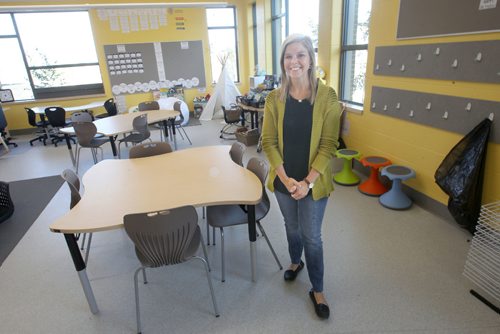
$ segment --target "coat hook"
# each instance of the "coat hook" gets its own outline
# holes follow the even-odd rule
[[[387,65],[390,66],[392,65],[392,59],[389,59]]]
[[[405,65],[403,64],[400,69],[400,71],[403,71],[401,72],[405,71]]]
[[[494,113],[492,113],[494,112],[490,113],[488,118],[492,121],[494,120]]]
[[[441,54],[440,53],[440,49],[438,46],[435,50],[434,54],[437,55]]]
[[[412,119],[414,116],[414,111],[412,110],[410,110],[410,113],[409,115]]]
[[[426,108],[427,110],[431,110],[431,102],[428,102]]]
[[[472,106],[470,102],[468,103],[467,104],[465,110],[467,111],[471,111]]]
[[[400,103],[398,102],[396,105],[396,109],[398,109],[399,111],[400,107]]]
[[[417,62],[418,60],[420,62],[422,59],[422,55],[419,53],[417,56],[416,60],[417,58]]]
[[[376,104],[374,101],[372,104],[372,109],[375,109],[376,108]]]
[[[454,68],[457,68],[458,66],[458,60],[456,59],[455,58],[451,66]]]
[[[386,111],[387,111],[387,105],[384,105],[383,110]]]
[[[481,52],[477,53],[477,54],[475,58],[476,63],[477,62],[481,62],[482,58],[482,53]]]
[[[445,111],[442,117],[444,119],[448,119],[448,113],[449,112]]]
[[[379,69],[379,64],[376,64],[375,70],[378,71]]]

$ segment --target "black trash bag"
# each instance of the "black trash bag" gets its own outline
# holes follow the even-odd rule
[[[445,193],[449,196],[448,205],[448,209],[458,224],[473,234],[480,214],[485,161],[489,134],[492,121],[487,118],[480,123],[459,142],[448,154],[435,172],[435,181]]]

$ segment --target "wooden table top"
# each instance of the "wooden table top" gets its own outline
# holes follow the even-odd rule
[[[134,118],[142,114],[147,114],[148,124],[150,124],[177,117],[180,112],[173,110],[149,110],[151,111],[146,111],[122,114],[117,115],[100,119],[94,121],[98,133],[108,136],[111,136],[123,133],[130,132],[133,128],[132,124]],[[70,134],[74,134],[74,129],[71,127],[61,129],[61,132]]]
[[[91,167],[85,174],[82,180],[85,190],[82,199],[74,208],[58,219],[50,227],[51,231],[65,233],[78,233],[102,231],[123,228],[123,218],[126,214],[157,211],[188,205],[201,206],[224,204],[257,204],[262,196],[262,185],[255,174],[233,162],[229,156],[230,145],[192,148],[146,158],[117,160],[106,159]],[[69,209],[69,198],[67,204]]]
[[[84,105],[69,107],[62,107],[64,108],[66,112],[71,112],[84,110],[93,109],[99,108],[104,106],[105,101],[95,101]],[[57,107],[61,105],[46,105],[48,106],[42,106],[34,107],[30,108],[36,113],[39,114],[44,114],[47,107],[57,106]]]

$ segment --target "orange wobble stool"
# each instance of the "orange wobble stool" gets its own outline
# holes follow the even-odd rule
[[[392,164],[392,162],[384,157],[376,156],[367,156],[360,160],[363,166],[371,168],[369,178],[358,186],[358,190],[364,194],[371,196],[379,196],[387,192],[388,190],[380,181],[378,177],[379,172],[379,168],[381,168]]]

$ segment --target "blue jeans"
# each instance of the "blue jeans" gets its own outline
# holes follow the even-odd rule
[[[290,195],[275,191],[275,195],[285,222],[285,226],[291,263],[296,264],[300,263],[303,249],[310,281],[315,292],[323,292],[323,277],[324,273],[323,252],[321,233],[321,228],[328,197],[323,198],[315,201],[310,194],[304,198],[299,200],[294,199]]]

